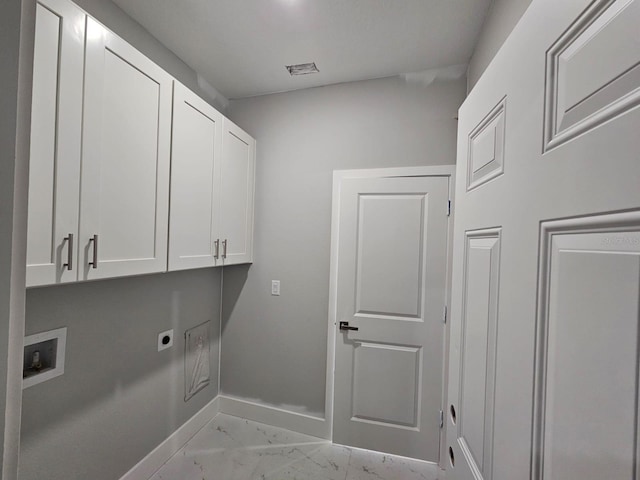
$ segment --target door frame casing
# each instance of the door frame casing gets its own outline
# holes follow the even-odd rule
[[[447,177],[449,186],[449,198],[451,206],[447,229],[447,255],[445,299],[447,312],[451,310],[451,279],[454,202],[456,165],[432,166],[342,170],[334,170],[333,176],[331,230],[329,303],[328,322],[325,406],[325,416],[326,438],[333,440],[334,384],[336,342],[338,271],[339,222],[340,216],[340,193],[343,181],[349,179],[399,178],[404,177]],[[449,332],[450,321],[446,320],[443,336],[443,352],[442,389],[441,410],[446,404],[446,398],[448,382]],[[440,452],[438,464],[440,468],[444,468],[445,436],[441,428],[440,433]]]

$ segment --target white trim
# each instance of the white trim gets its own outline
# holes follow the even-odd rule
[[[438,166],[388,168],[353,170],[334,170],[333,176],[331,235],[330,278],[327,353],[325,415],[326,427],[328,431],[328,440],[333,438],[334,385],[336,326],[337,318],[336,310],[337,306],[337,280],[338,252],[340,205],[340,191],[342,180],[354,178],[415,177],[434,176],[442,176],[449,177],[449,198],[453,201],[454,195],[456,165],[442,165]],[[451,246],[453,229],[452,214],[449,219],[449,244],[446,294],[448,311],[451,312],[450,297]],[[443,377],[443,406],[445,403],[446,393],[448,386],[446,377]],[[444,330],[443,340],[447,346],[449,321]],[[441,454],[440,465],[444,464],[442,458],[444,458],[441,447]],[[443,376],[446,364],[446,355],[443,364]],[[445,435],[441,431],[441,446]]]
[[[27,225],[31,110],[36,6],[34,1],[22,2],[19,15],[12,7],[11,13],[2,12],[7,21],[1,21],[2,27],[19,20],[19,41],[12,31],[3,36],[3,49],[18,55],[17,75],[12,66],[4,67],[2,80],[11,79],[7,88],[3,88],[2,99],[13,103],[17,107],[15,112],[15,144],[10,137],[10,128],[14,128],[11,117],[3,125],[3,137],[0,142],[4,151],[10,152],[4,173],[10,173],[13,178],[0,181],[2,187],[13,192],[13,206],[0,215],[3,231],[0,235],[2,261],[10,261],[10,271],[3,269],[0,278],[4,292],[2,296],[9,304],[0,315],[0,321],[8,324],[7,338],[2,340],[1,350],[6,349],[6,365],[2,367],[2,375],[6,383],[0,387],[0,392],[6,397],[0,403],[5,405],[0,410],[0,436],[0,478],[13,479],[18,477],[18,468],[22,403],[22,387],[23,341],[25,329],[25,320]],[[12,84],[14,79],[19,79],[16,90]]]
[[[52,340],[57,340],[56,351],[56,366],[53,368],[23,379],[22,388],[24,389],[62,375],[64,371],[66,347],[67,327],[57,329],[24,337],[24,348],[36,344]]]
[[[449,176],[453,177],[455,175],[456,165],[441,165],[439,166],[396,167],[392,168],[360,169],[346,170],[334,170],[333,174],[334,184],[334,188],[336,185],[336,180],[340,181],[347,178],[373,178],[396,177],[412,177],[435,176]]]
[[[455,206],[455,171],[449,179],[449,199],[451,203],[448,227],[447,264],[447,272],[445,293],[447,314],[443,338],[443,372],[442,383],[443,387],[442,394],[442,410],[445,418],[445,422],[441,430],[439,467],[444,471],[446,467],[446,460],[448,456],[446,445],[446,418],[448,410],[448,382],[450,343],[451,313],[452,311],[451,291],[453,267],[453,248],[454,228]]]
[[[238,398],[220,395],[220,413],[226,414],[286,429],[323,439],[329,439],[329,433],[328,424],[325,419],[309,415],[299,413],[267,405],[257,403]]]
[[[206,405],[165,440],[120,478],[120,480],[146,480],[151,477],[202,428],[207,424],[219,413],[220,397],[216,396],[211,402]]]

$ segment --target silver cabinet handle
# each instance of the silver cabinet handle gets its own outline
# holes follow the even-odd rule
[[[223,247],[223,251],[222,256],[223,259],[226,259],[227,255],[227,248],[228,242],[226,238],[222,243]]]
[[[90,244],[93,243],[93,254],[92,261],[88,265],[95,269],[97,269],[98,265],[98,236],[96,233],[89,241]]]
[[[74,239],[74,235],[73,233],[69,233],[68,237],[64,237],[64,241],[68,242],[67,262],[63,264],[63,267],[66,267],[69,271],[73,270],[73,257]]]
[[[219,251],[220,243],[219,239],[216,239],[214,243],[214,258],[217,259],[219,258]]]

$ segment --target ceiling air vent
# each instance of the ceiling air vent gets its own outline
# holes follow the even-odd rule
[[[319,71],[315,63],[311,62],[312,63],[306,63],[286,66],[286,68],[292,76],[297,75],[305,75],[309,74],[318,73]]]

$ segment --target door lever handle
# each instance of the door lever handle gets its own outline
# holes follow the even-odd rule
[[[358,331],[359,329],[360,328],[356,327],[349,326],[349,322],[345,321],[340,321],[339,324],[339,329],[342,331]]]

